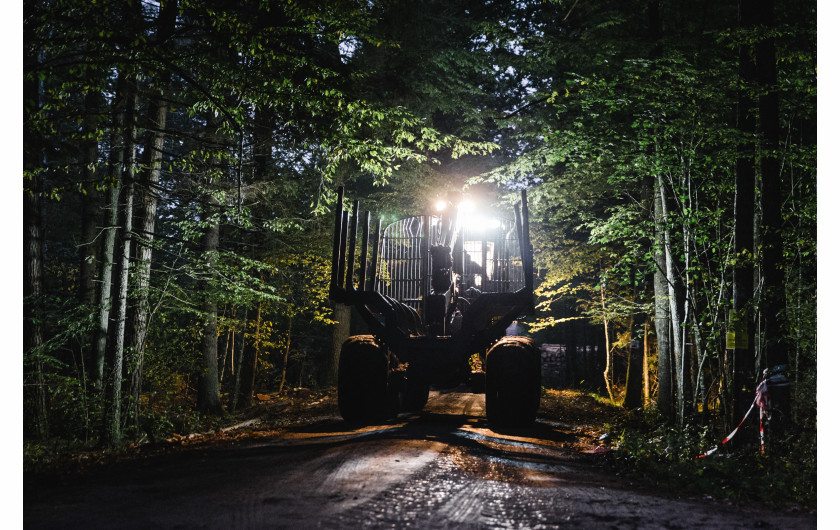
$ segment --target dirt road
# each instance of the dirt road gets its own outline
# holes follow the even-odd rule
[[[816,516],[807,514],[776,513],[702,500],[683,500],[637,489],[616,479],[567,449],[570,434],[542,420],[528,432],[502,434],[486,428],[483,395],[433,392],[425,411],[419,415],[405,415],[390,424],[351,430],[339,418],[287,432],[279,438],[222,450],[195,451],[122,464],[79,478],[26,484],[24,492],[24,522],[26,528],[361,528],[553,528],[566,526],[580,528],[816,528]]]

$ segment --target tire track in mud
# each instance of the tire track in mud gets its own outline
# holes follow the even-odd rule
[[[743,528],[815,528],[815,520],[807,517],[768,514],[757,510],[746,510],[711,502],[675,500],[626,489],[611,477],[593,471],[591,467],[578,461],[571,452],[549,441],[491,431],[483,427],[483,398],[470,394],[441,394],[432,396],[424,414],[414,423],[409,422],[405,428],[417,439],[428,437],[445,443],[445,447],[435,459],[391,488],[387,488],[367,501],[318,521],[318,526],[329,528],[557,528],[563,526],[586,528],[701,528],[720,527]]]
[[[26,528],[312,528],[557,528],[565,525],[583,528],[815,528],[816,517],[806,514],[775,514],[752,509],[738,508],[714,501],[678,500],[629,488],[582,459],[568,446],[569,433],[552,424],[539,422],[533,429],[516,432],[495,432],[486,427],[483,396],[456,392],[433,392],[425,410],[419,414],[407,414],[388,424],[352,430],[339,419],[290,431],[276,439],[228,449],[162,458],[120,468],[102,476],[89,476],[68,488],[68,484],[48,484],[34,494],[25,492],[24,517]]]

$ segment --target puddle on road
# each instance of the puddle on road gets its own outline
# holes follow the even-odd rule
[[[520,455],[515,457],[482,453],[477,453],[472,450],[456,448],[448,456],[457,468],[477,478],[514,485],[523,485],[537,487],[555,486],[564,481],[558,474],[571,472],[569,468],[558,463],[537,462],[524,458]]]
[[[554,444],[546,440],[542,440],[499,434],[486,429],[464,426],[454,433],[458,436],[480,441],[489,442],[514,447],[532,449],[543,449],[547,447],[554,447]]]

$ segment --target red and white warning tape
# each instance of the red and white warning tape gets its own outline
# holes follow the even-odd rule
[[[761,454],[764,454],[764,435],[763,422],[764,418],[769,418],[770,412],[770,397],[767,384],[767,380],[765,377],[759,384],[756,389],[756,395],[750,407],[741,421],[738,425],[719,445],[700,455],[696,458],[704,458],[714,453],[721,447],[732,439],[746,420],[757,404],[760,411],[759,425],[760,437],[760,448]]]

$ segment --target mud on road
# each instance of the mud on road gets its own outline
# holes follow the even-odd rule
[[[24,521],[26,528],[391,528],[770,528],[816,528],[814,514],[775,513],[708,500],[681,499],[633,487],[593,465],[574,448],[577,433],[541,418],[530,430],[502,434],[489,429],[484,419],[484,395],[433,392],[426,409],[420,414],[404,415],[387,424],[351,430],[338,416],[307,426],[286,430],[272,437],[226,449],[201,449],[115,465],[104,469],[51,482],[29,481],[24,489]]]

